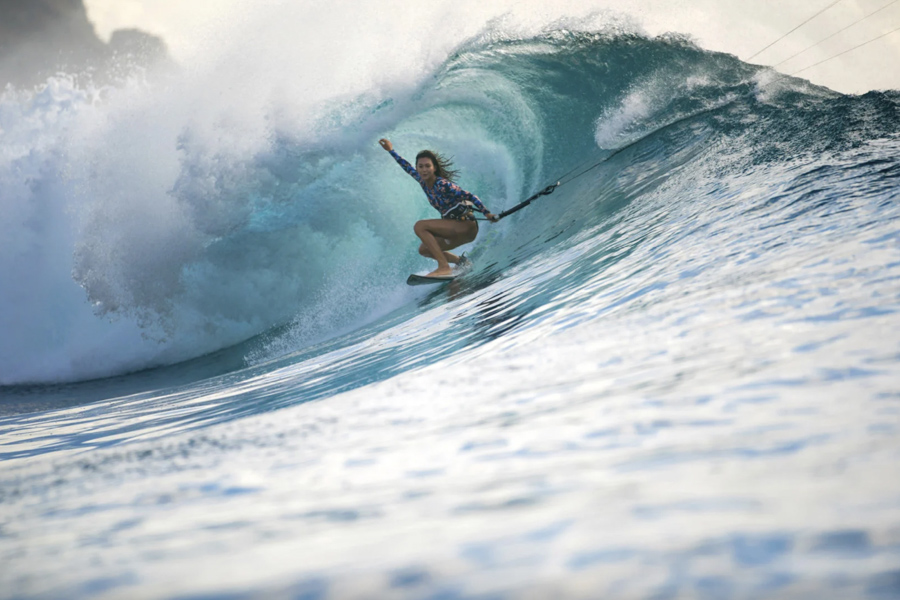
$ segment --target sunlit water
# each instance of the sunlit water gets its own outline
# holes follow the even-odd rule
[[[100,386],[6,387],[6,416],[0,419],[0,597],[344,598],[900,598],[900,228],[900,99],[894,92],[850,98],[762,77],[733,59],[705,53],[681,42],[557,34],[551,38],[467,49],[419,92],[421,106],[375,109],[401,111],[388,134],[414,149],[423,110],[440,113],[436,121],[482,123],[492,145],[507,140],[503,123],[490,128],[483,98],[518,93],[544,143],[541,181],[509,150],[526,192],[569,170],[557,192],[496,226],[482,225],[472,272],[439,289],[404,288],[402,274],[426,266],[411,252],[373,288],[363,324],[321,330],[303,315],[192,371],[163,370]],[[601,80],[643,54],[706,78],[688,89]],[[251,226],[220,243],[255,243]],[[394,163],[373,149],[366,159],[390,171]],[[390,181],[401,194],[416,192],[400,175]],[[483,174],[486,190],[507,186]],[[396,244],[412,242],[404,229]]]

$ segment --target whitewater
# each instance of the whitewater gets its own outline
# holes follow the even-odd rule
[[[251,53],[228,46],[207,62],[95,89],[61,74],[36,91],[8,89],[0,97],[0,546],[0,598],[900,598],[900,208],[900,92],[848,96],[701,48],[677,33],[651,37],[625,18],[604,14],[580,21],[548,19],[532,29],[495,21],[461,43],[442,36],[429,51],[400,54],[381,68],[365,57],[395,34],[348,23],[355,42],[330,62],[262,63],[295,41],[300,56],[322,38],[296,39],[280,27]],[[559,180],[559,189],[498,224],[484,223],[468,251],[475,268],[446,287],[407,288],[406,275],[434,268],[418,254],[412,224],[433,214],[419,188],[376,143],[383,136],[408,160],[425,147],[453,156],[462,185],[496,213]]]

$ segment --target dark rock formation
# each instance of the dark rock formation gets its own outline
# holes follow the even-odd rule
[[[103,43],[97,36],[89,20],[82,0],[0,0],[0,90],[8,84],[25,89],[43,83],[47,77],[63,71],[81,78],[88,76],[98,82],[106,82],[112,77],[121,76],[134,67],[145,67],[159,60],[168,60],[168,55],[164,42],[159,38],[137,30],[122,30],[114,32],[110,44]]]

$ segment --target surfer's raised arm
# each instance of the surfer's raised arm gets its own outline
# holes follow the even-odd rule
[[[422,178],[416,169],[407,161],[401,157],[398,153],[393,150],[393,147],[390,141],[386,139],[382,139],[378,141],[382,147],[391,154],[391,155],[400,166],[409,174],[421,184],[423,182]]]

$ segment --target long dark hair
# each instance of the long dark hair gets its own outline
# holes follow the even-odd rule
[[[429,150],[421,150],[416,156],[416,164],[420,158],[426,158],[430,159],[435,167],[435,176],[446,179],[453,182],[460,172],[452,168],[453,164],[452,160],[442,155]]]

